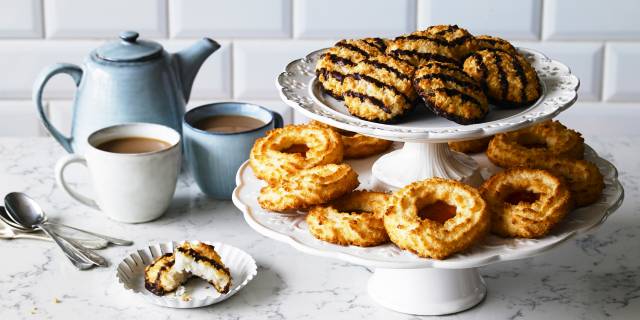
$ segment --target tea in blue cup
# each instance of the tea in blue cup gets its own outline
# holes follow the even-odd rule
[[[265,135],[268,130],[283,127],[283,120],[280,114],[254,104],[237,102],[222,102],[209,104],[197,107],[187,112],[183,120],[183,139],[185,158],[190,171],[202,192],[215,199],[230,199],[235,186],[235,176],[238,169],[249,157],[250,151],[256,139]]]

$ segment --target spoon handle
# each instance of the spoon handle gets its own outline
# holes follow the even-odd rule
[[[77,250],[84,256],[92,263],[98,266],[103,267],[108,267],[109,263],[106,259],[92,250],[85,247],[78,243],[77,241],[67,237],[56,234],[61,240],[66,242],[75,249]]]
[[[78,269],[83,270],[91,268],[93,264],[88,262],[82,257],[81,257],[79,252],[71,248],[54,234],[48,230],[47,231],[46,227],[41,229],[55,242],[65,255]]]
[[[101,234],[92,232],[85,230],[66,225],[58,223],[50,222],[46,222],[46,224],[53,225],[57,227],[61,227],[71,229],[76,231],[82,233],[98,238],[105,240],[113,244],[117,245],[128,246],[133,244],[133,242],[132,241],[116,238]]]

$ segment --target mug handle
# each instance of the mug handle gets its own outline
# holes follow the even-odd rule
[[[95,209],[100,210],[96,202],[92,199],[74,190],[69,186],[65,180],[64,175],[64,171],[67,166],[73,163],[79,163],[87,167],[87,163],[85,158],[83,156],[75,154],[70,154],[60,159],[57,163],[55,169],[56,180],[58,185],[73,198],[79,202],[85,205]]]
[[[45,127],[51,134],[63,147],[69,154],[73,152],[71,144],[72,138],[65,136],[51,124],[44,110],[42,99],[44,88],[49,80],[54,76],[60,73],[67,73],[73,80],[77,87],[79,86],[83,73],[82,69],[78,65],[63,63],[58,63],[45,68],[38,77],[34,84],[33,91],[33,100],[37,107],[38,112],[42,120]]]
[[[282,128],[284,124],[283,118],[279,113],[274,111],[270,111],[273,117],[274,121],[274,128]]]

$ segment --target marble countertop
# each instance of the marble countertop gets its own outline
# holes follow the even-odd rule
[[[71,225],[135,240],[134,247],[110,247],[100,252],[111,261],[112,267],[80,271],[75,270],[52,243],[35,240],[0,240],[0,319],[109,319],[120,318],[161,319],[405,319],[420,318],[387,310],[379,306],[367,295],[365,286],[371,272],[363,267],[300,253],[288,245],[263,237],[248,227],[241,215],[231,202],[207,200],[188,178],[181,178],[172,208],[163,217],[151,223],[131,225],[113,222],[98,212],[75,203],[55,185],[53,166],[64,151],[50,138],[21,139],[0,138],[0,196],[12,191],[25,191],[40,203],[51,218]],[[640,188],[639,135],[606,135],[585,121],[574,125],[584,131],[588,143],[604,157],[617,165],[627,197],[621,208],[601,227],[538,257],[480,268],[488,287],[488,295],[484,302],[470,310],[446,317],[450,319],[600,319],[608,317],[619,319],[639,319],[640,311]],[[114,281],[115,265],[130,251],[149,242],[183,239],[222,241],[246,250],[255,258],[259,266],[258,275],[245,289],[227,301],[210,307],[188,310],[174,310],[147,304],[130,296]],[[77,168],[70,172],[70,179],[83,183],[84,170]]]

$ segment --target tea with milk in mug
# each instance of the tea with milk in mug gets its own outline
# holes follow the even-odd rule
[[[249,131],[259,128],[265,125],[265,123],[257,119],[248,116],[232,115],[214,115],[197,121],[194,125],[197,129],[215,133],[229,133]]]
[[[117,153],[133,154],[140,153],[146,153],[158,151],[165,149],[171,146],[171,144],[161,140],[143,137],[123,137],[107,141],[102,143],[97,146],[98,149],[108,152]]]

